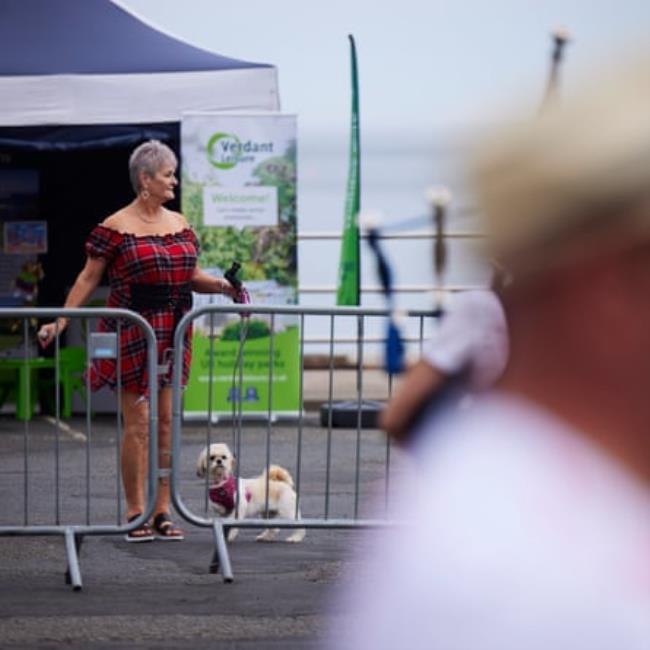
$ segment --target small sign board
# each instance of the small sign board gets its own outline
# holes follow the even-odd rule
[[[117,343],[117,333],[100,333],[94,332],[90,334],[89,346],[91,358],[102,359],[112,359],[117,358],[117,352],[118,348]]]

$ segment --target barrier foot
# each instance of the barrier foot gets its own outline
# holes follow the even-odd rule
[[[78,558],[79,552],[83,538],[81,535],[75,535],[72,529],[66,529],[64,534],[68,567],[65,573],[65,584],[72,584],[73,591],[80,591],[82,587],[82,582]]]
[[[210,569],[210,573],[216,573],[221,569],[224,583],[229,583],[233,582],[234,578],[232,571],[223,524],[219,521],[214,520],[213,523],[213,534],[215,547]]]

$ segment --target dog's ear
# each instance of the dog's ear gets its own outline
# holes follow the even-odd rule
[[[205,476],[206,469],[206,465],[207,453],[205,449],[199,455],[197,462],[196,471],[197,477],[202,478]]]

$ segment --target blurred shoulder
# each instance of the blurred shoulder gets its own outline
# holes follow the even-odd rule
[[[496,294],[492,291],[487,289],[471,290],[459,292],[452,295],[446,307],[446,312],[450,315],[459,318],[468,318],[470,321],[477,317],[482,320],[491,319],[503,320],[503,308],[500,300]]]

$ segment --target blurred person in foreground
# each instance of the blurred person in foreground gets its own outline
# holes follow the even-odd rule
[[[499,294],[502,287],[502,271],[495,267],[491,289],[465,291],[452,295],[441,322],[426,345],[420,360],[410,367],[380,415],[379,427],[400,444],[414,448],[421,444],[419,433],[426,429],[432,419],[449,405],[468,405],[467,397],[488,390],[500,376],[505,368],[508,352],[508,338],[505,317]]]
[[[576,97],[550,109],[539,120],[500,132],[479,154],[474,164],[476,192],[485,216],[489,247],[516,279],[502,294],[511,339],[508,366],[494,389],[476,399],[471,409],[453,411],[435,420],[420,451],[420,474],[410,476],[393,502],[397,516],[415,525],[374,536],[364,556],[364,570],[356,575],[335,605],[345,613],[330,641],[334,648],[477,650],[648,650],[650,643],[650,405],[648,394],[650,355],[650,60],[629,63],[610,79],[602,75]]]

